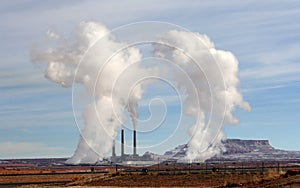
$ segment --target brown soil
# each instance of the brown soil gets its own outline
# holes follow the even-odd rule
[[[0,186],[2,185],[6,185],[10,184],[14,185],[31,184],[41,183],[45,183],[49,182],[50,184],[54,182],[56,182],[55,184],[59,183],[57,182],[61,182],[64,184],[69,182],[81,180],[91,178],[100,175],[92,174],[54,174],[52,175],[36,175],[16,176],[1,176],[0,179]]]
[[[263,174],[257,173],[253,174],[249,173],[229,173],[231,172],[223,173],[201,174],[196,174],[185,172],[177,172],[177,174],[170,172],[161,172],[163,173],[152,172],[145,174],[140,172],[130,173],[123,172],[113,173],[116,171],[112,170],[105,174],[90,173],[82,174],[67,174],[69,173],[61,174],[57,173],[44,175],[36,174],[31,174],[37,172],[34,170],[32,171],[21,169],[13,176],[9,175],[4,175],[7,171],[2,171],[2,175],[0,177],[0,187],[10,184],[15,186],[28,187],[60,187],[56,185],[63,187],[67,186],[86,187],[94,186],[141,187],[220,187],[267,187],[300,187],[300,175],[291,176],[286,178],[283,176],[284,172],[278,174],[277,171],[270,171]],[[61,184],[53,183],[55,182],[62,182]],[[24,175],[25,172],[31,172],[28,174]],[[42,182],[44,184],[36,184]],[[42,171],[45,173],[49,171]]]
[[[266,174],[262,175],[258,174],[234,174],[227,173],[223,174],[182,174],[178,175],[170,174],[130,174],[108,175],[100,177],[96,177],[91,180],[87,182],[82,181],[78,182],[74,182],[68,185],[95,186],[113,186],[136,187],[271,187],[300,187],[300,175],[284,178],[283,176]]]

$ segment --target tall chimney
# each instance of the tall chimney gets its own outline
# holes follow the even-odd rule
[[[123,160],[124,154],[124,129],[122,129],[121,132],[121,157]]]
[[[134,128],[133,137],[133,154],[134,156],[137,155],[136,150],[136,131]]]

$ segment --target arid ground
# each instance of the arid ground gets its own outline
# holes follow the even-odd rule
[[[110,186],[139,187],[271,187],[300,187],[300,175],[296,175],[287,177],[284,177],[285,172],[279,172],[272,170],[262,173],[252,173],[226,172],[212,173],[204,174],[206,173],[178,172],[168,172],[164,171],[160,172],[124,172],[120,171],[116,173],[113,169],[108,170],[107,173],[90,172],[87,167],[85,173],[83,168],[80,172],[68,172],[66,173],[62,171],[54,173],[47,171],[39,171],[38,174],[35,170],[21,169],[14,171],[9,171],[4,169],[0,170],[1,175],[0,178],[0,187],[67,187],[65,186],[74,187],[107,186],[112,187]]]

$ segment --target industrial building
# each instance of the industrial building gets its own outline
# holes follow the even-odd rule
[[[115,146],[115,141],[114,139],[112,150],[111,162],[116,163],[122,163],[139,162],[137,161],[141,162],[146,161],[144,162],[149,162],[154,160],[152,155],[147,154],[147,153],[141,156],[138,154],[137,153],[137,143],[136,134],[136,130],[133,130],[133,150],[132,154],[125,154],[124,145],[125,144],[124,139],[124,129],[122,129],[121,132],[121,152],[120,156],[118,156],[116,155]]]

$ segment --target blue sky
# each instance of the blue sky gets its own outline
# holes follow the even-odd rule
[[[215,44],[218,49],[228,50],[234,53],[239,61],[241,83],[240,87],[245,99],[252,105],[252,112],[237,110],[236,114],[240,117],[240,124],[224,127],[228,138],[259,139],[269,139],[273,147],[290,150],[300,150],[299,124],[300,106],[299,94],[300,90],[300,21],[300,1],[260,1],[256,0],[244,1],[180,1],[129,1],[72,1],[2,0],[0,4],[0,55],[1,59],[0,68],[0,158],[71,156],[76,147],[79,136],[79,132],[75,124],[72,111],[71,89],[67,89],[50,82],[44,78],[42,70],[30,62],[30,50],[32,46],[42,39],[48,29],[52,28],[68,37],[80,21],[94,21],[104,23],[110,29],[126,24],[138,21],[160,21],[174,23],[192,31],[208,35]]]

